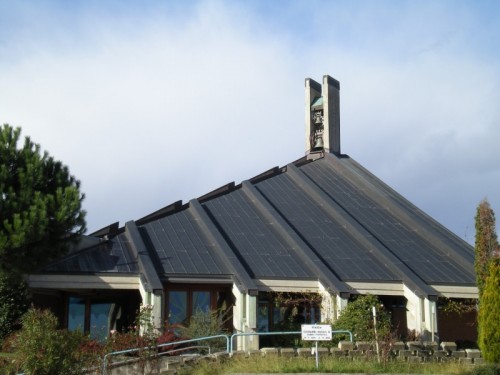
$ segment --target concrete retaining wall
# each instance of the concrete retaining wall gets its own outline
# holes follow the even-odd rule
[[[385,355],[392,361],[419,362],[458,362],[466,364],[472,364],[483,365],[484,361],[478,349],[457,350],[456,344],[451,342],[444,342],[440,345],[432,342],[394,342],[388,349],[380,348],[380,357]],[[181,366],[201,360],[221,361],[231,356],[242,356],[248,358],[253,356],[310,357],[315,356],[315,348],[276,348],[263,348],[259,350],[235,351],[230,355],[225,352],[216,353],[204,356],[197,355],[169,356],[159,357],[146,364],[150,374],[176,374]],[[318,354],[323,357],[330,356],[340,360],[375,360],[377,356],[376,350],[371,343],[365,342],[352,343],[348,341],[341,341],[337,347],[331,348],[318,347]],[[130,359],[111,364],[108,369],[108,375],[134,375],[141,371],[144,364],[136,360]]]

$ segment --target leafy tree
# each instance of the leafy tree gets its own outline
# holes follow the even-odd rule
[[[479,346],[486,361],[492,363],[500,363],[500,258],[496,257],[490,261],[489,270],[489,274],[485,282],[484,288],[480,302],[480,306],[478,318],[478,336]]]
[[[348,330],[352,332],[356,341],[375,341],[375,337],[372,312],[375,305],[377,316],[377,330],[379,339],[388,335],[391,327],[391,322],[390,313],[385,310],[377,297],[372,295],[363,295],[358,297],[354,301],[349,302],[338,319],[334,322],[333,329],[338,330]]]
[[[23,146],[18,147],[21,129],[4,124],[0,131],[0,272],[13,273],[23,273],[30,272],[67,251],[69,241],[76,238],[85,231],[85,213],[81,207],[84,195],[79,192],[80,182],[73,177],[66,166],[50,157],[47,152],[41,152],[39,145],[32,142],[29,137],[25,137]]]
[[[489,263],[493,254],[499,251],[499,246],[495,228],[495,216],[493,211],[490,206],[489,202],[484,198],[480,203],[477,208],[475,219],[475,227],[476,231],[475,242],[475,264],[476,280],[479,291],[479,298],[481,304],[481,296],[485,285],[485,281],[488,274]]]

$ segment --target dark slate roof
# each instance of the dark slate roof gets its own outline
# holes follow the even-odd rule
[[[285,173],[257,184],[257,188],[264,196],[287,221],[291,229],[297,232],[339,278],[345,281],[358,280],[395,281],[400,279],[381,263],[372,252],[361,244],[356,237],[356,233],[352,233],[339,218],[330,215],[323,208],[320,203],[316,201],[299,186]],[[335,206],[335,201],[330,203]]]
[[[86,247],[89,240],[85,238],[80,242],[83,249],[73,251],[65,257],[44,267],[42,271],[50,273],[81,273],[85,274],[92,273],[133,273],[137,274],[139,271],[137,260],[132,253],[130,248],[130,244],[123,233],[107,241],[98,241],[99,244]]]
[[[145,224],[141,227],[141,233],[149,249],[153,250],[153,253],[157,261],[156,265],[162,276],[173,275],[228,275],[229,271],[219,260],[213,249],[213,246],[203,232],[192,215],[190,210],[184,210],[172,215],[158,219],[149,223]]]
[[[320,187],[323,191],[376,239],[383,246],[428,284],[441,283],[475,283],[473,264],[474,253],[470,245],[458,238],[360,166],[350,158],[339,158],[328,156],[318,163],[310,163],[301,169],[311,182]]]
[[[224,195],[206,202],[203,205],[223,235],[226,241],[237,255],[241,262],[252,276],[258,278],[315,278],[314,274],[302,266],[300,259],[292,248],[280,239],[273,228],[273,223],[268,222],[260,215],[255,207],[241,189],[229,194]]]
[[[463,285],[475,285],[472,247],[424,213],[349,157],[326,154],[315,160],[301,159],[282,168],[274,168],[237,186],[231,183],[186,204],[177,202],[120,228],[114,224],[97,232],[97,236],[105,234],[112,240],[69,255],[46,270],[66,272],[139,272],[149,274],[152,284],[159,285],[158,277],[164,281],[174,277],[232,278],[242,289],[255,291],[254,279],[318,280],[338,293],[348,293],[350,288],[344,283],[352,281],[377,282],[401,282],[423,295],[436,295],[430,284]]]

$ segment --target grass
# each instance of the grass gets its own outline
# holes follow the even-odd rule
[[[199,361],[191,367],[181,370],[180,375],[217,375],[245,373],[313,373],[317,372],[328,373],[401,374],[458,374],[462,375],[469,374],[498,374],[494,368],[492,372],[475,371],[481,368],[469,365],[460,364],[455,362],[445,363],[420,363],[398,362],[389,362],[385,366],[374,361],[356,361],[342,360],[330,357],[319,359],[319,370],[316,370],[315,358],[294,357],[290,358],[270,356],[264,357],[257,355],[246,358],[238,356],[222,361]]]

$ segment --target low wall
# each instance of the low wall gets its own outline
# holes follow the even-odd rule
[[[221,352],[208,355],[189,354],[178,356],[161,356],[146,360],[125,358],[116,358],[108,367],[107,375],[135,375],[139,373],[162,374],[176,374],[179,368],[190,363],[202,360],[211,360],[218,361],[233,356],[243,356],[249,358],[253,356],[308,357],[315,356],[315,347],[311,348],[263,348],[259,350],[236,351],[230,354],[226,352]],[[418,362],[456,362],[474,365],[485,364],[480,351],[476,349],[457,350],[457,345],[453,342],[444,342],[440,345],[432,342],[393,342],[388,349],[380,348],[380,357],[393,361]],[[333,357],[340,360],[377,360],[376,350],[371,343],[365,342],[353,343],[349,341],[341,341],[337,347],[331,348],[318,347],[318,355]]]
[[[379,348],[379,352],[380,358],[386,358],[390,360],[413,362],[450,362],[455,361],[470,364],[484,364],[484,360],[481,355],[481,352],[477,349],[473,349],[457,350],[457,345],[452,342],[444,342],[439,345],[437,343],[429,342],[425,343],[419,342],[396,342],[391,344],[389,348]],[[318,347],[318,355],[323,356],[331,356],[339,359],[348,360],[377,360],[377,351],[371,343],[363,342],[354,343],[347,341],[343,341],[339,343],[338,347],[330,348]],[[306,357],[315,355],[315,347],[311,348],[263,348],[258,351],[238,351],[231,354],[234,355],[247,356],[258,355],[273,355],[287,357],[299,356]]]

